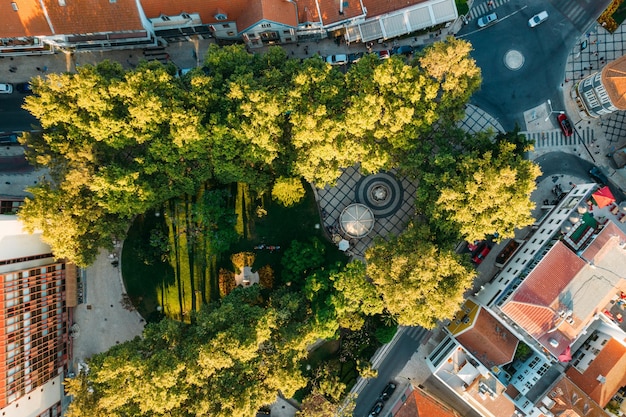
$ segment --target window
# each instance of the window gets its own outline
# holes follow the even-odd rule
[[[161,18],[163,21],[170,21],[170,18],[168,16],[162,15]]]
[[[222,27],[225,28],[230,28],[230,24],[226,23],[227,24],[222,24]]]
[[[261,24],[261,27],[264,28],[270,28],[271,26],[271,24],[269,23],[268,23]]]
[[[214,18],[219,21],[222,21],[227,20],[227,15],[223,13],[219,13],[215,15],[214,14]]]
[[[231,36],[235,36],[235,32],[234,31],[230,31],[226,33],[228,34],[226,35]]]

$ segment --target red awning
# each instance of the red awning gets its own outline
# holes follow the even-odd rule
[[[571,349],[569,345],[565,350],[558,358],[560,362],[568,362],[572,360],[571,351]]]
[[[592,194],[592,196],[598,207],[601,208],[606,207],[616,201],[610,190],[608,186],[606,186],[601,188]]]

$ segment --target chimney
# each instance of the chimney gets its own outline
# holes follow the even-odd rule
[[[605,384],[606,383],[606,379],[603,375],[599,374],[601,375],[598,375],[597,380],[598,381],[602,384]]]

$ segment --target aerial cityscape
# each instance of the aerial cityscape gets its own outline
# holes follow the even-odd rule
[[[626,416],[626,2],[620,0],[17,0],[0,3],[0,412],[3,417],[181,416],[242,417],[477,417]]]

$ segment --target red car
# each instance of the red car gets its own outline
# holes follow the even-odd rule
[[[472,261],[477,265],[481,264],[484,259],[488,254],[490,252],[491,248],[485,243],[478,248],[475,255],[473,256]]]
[[[569,120],[565,114],[564,113],[560,113],[557,117],[557,121],[559,122],[559,125],[563,133],[566,137],[572,136],[573,132],[573,129],[571,124]]]

